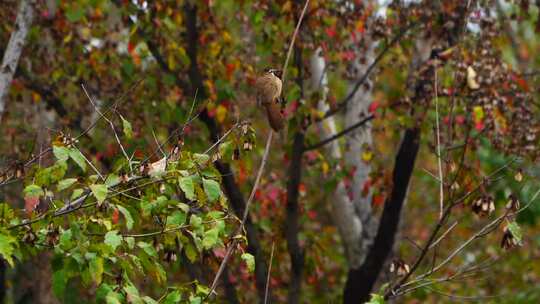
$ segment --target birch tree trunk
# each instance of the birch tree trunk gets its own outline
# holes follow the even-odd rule
[[[9,91],[9,88],[18,64],[19,59],[23,48],[26,42],[26,37],[33,21],[34,15],[33,0],[22,0],[19,7],[14,28],[4,54],[1,66],[0,67],[0,123],[6,108],[6,97]]]
[[[334,223],[337,227],[343,242],[350,267],[355,268],[359,267],[365,258],[366,253],[374,238],[377,223],[372,213],[371,204],[371,195],[362,196],[362,187],[369,177],[370,165],[362,160],[361,155],[366,149],[370,149],[372,143],[371,130],[371,124],[367,123],[364,127],[356,129],[345,137],[345,150],[341,149],[338,141],[333,141],[326,146],[326,152],[329,157],[338,160],[343,158],[347,169],[354,170],[354,175],[351,182],[351,186],[348,190],[345,183],[342,179],[338,184],[334,193],[331,208]],[[368,79],[357,91],[347,105],[344,124],[344,129],[357,123],[368,114],[367,110],[371,101],[372,83]],[[326,98],[328,92],[327,81],[325,73],[325,62],[319,50],[312,56],[310,64],[312,76],[312,87],[321,93],[321,98],[318,103],[318,110],[324,112],[328,110]],[[374,50],[375,44],[367,34],[360,45],[354,46],[356,54],[364,56],[356,59],[353,65],[355,76],[350,86],[353,91],[354,82],[364,76],[375,57]],[[325,139],[337,133],[335,117],[330,117],[319,124],[321,139]],[[344,168],[334,168],[339,170]]]

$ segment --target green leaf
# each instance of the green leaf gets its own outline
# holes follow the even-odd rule
[[[181,177],[179,180],[179,185],[181,189],[184,193],[187,199],[191,200],[195,200],[195,190],[193,180],[193,176],[189,176],[185,177]]]
[[[116,251],[116,248],[121,245],[122,241],[122,235],[121,237],[118,233],[118,231],[114,230],[115,231],[110,231],[106,233],[105,237],[104,242],[111,247],[113,251]]]
[[[116,206],[120,212],[121,212],[125,219],[126,222],[126,226],[129,232],[133,227],[134,221],[132,216],[128,209],[120,205],[116,205]]]
[[[122,116],[120,116],[122,121],[124,135],[128,138],[132,138],[133,136],[133,131],[131,123],[128,121]]]
[[[170,292],[164,300],[163,303],[166,304],[172,304],[179,303],[181,300],[181,295],[179,291],[177,290]]]
[[[71,241],[72,237],[72,233],[71,229],[67,229],[61,233],[59,240],[59,245],[61,249],[67,250],[71,248],[73,244],[72,243]]]
[[[13,267],[14,265],[13,257],[12,256],[14,252],[17,241],[13,236],[6,234],[3,233],[5,232],[0,232],[0,255],[2,255],[5,260],[9,263],[9,265]]]
[[[118,175],[114,174],[109,174],[106,179],[105,182],[105,184],[109,187],[115,186],[119,184],[120,183],[120,179]]]
[[[98,201],[98,205],[101,205],[106,198],[108,193],[108,189],[106,185],[104,184],[93,184],[95,185],[91,185],[90,188],[94,196],[97,200]]]
[[[202,166],[203,165],[207,164],[210,158],[209,155],[205,154],[194,153],[193,156],[194,161],[198,164]]]
[[[155,300],[147,296],[145,296],[141,299],[147,304],[157,304],[159,303]]]
[[[67,163],[64,161],[57,161],[54,165],[47,168],[41,169],[36,172],[35,177],[35,184],[40,185],[50,185],[50,184],[60,180],[63,178],[67,169]]]
[[[523,237],[521,227],[516,223],[518,222],[513,221],[507,226],[512,235],[520,246],[521,246]]]
[[[133,237],[125,237],[124,240],[125,240],[127,244],[129,249],[133,249],[135,245],[135,238]]]
[[[248,269],[252,274],[255,268],[255,261],[253,255],[252,255],[248,253],[244,253],[241,255],[241,259],[246,263]]]
[[[98,285],[101,284],[104,270],[104,263],[103,258],[97,256],[90,260],[89,265],[89,269],[88,269],[93,281]]]
[[[140,297],[139,292],[135,286],[134,286],[130,283],[129,283],[123,288],[126,293],[126,299],[127,303],[138,304],[142,304],[143,302],[141,298]]]
[[[81,196],[83,193],[84,192],[83,189],[77,189],[73,190],[73,192],[71,196],[71,200],[75,199]]]
[[[190,296],[189,301],[190,304],[201,304],[202,302],[202,301],[201,297],[197,296]]]
[[[56,271],[54,272],[52,276],[52,288],[55,295],[57,297],[62,300],[63,299],[68,279],[64,270],[65,269],[60,269],[62,270]]]
[[[95,302],[102,303],[104,302],[106,297],[109,293],[113,291],[113,287],[105,283],[102,283],[97,289],[95,293],[95,300],[98,300]]]
[[[211,179],[207,179],[203,178],[203,184],[204,190],[207,196],[209,201],[212,202],[216,201],[219,197],[221,192],[219,183],[216,181]]]
[[[122,304],[123,302],[123,298],[121,294],[113,291],[111,291],[107,294],[106,299],[106,303],[109,304]]]
[[[40,186],[33,184],[26,186],[23,191],[25,199],[27,197],[39,197],[44,195],[44,192]]]
[[[80,21],[84,16],[85,15],[84,8],[77,5],[73,5],[69,7],[68,7],[66,11],[65,15],[68,21],[74,23]]]
[[[219,243],[219,229],[215,228],[213,228],[206,231],[205,231],[202,243],[204,249],[209,249],[213,247],[215,245]]]
[[[71,148],[69,151],[69,155],[72,160],[74,160],[83,171],[84,172],[86,172],[86,160],[85,158],[80,151],[76,148]]]
[[[187,216],[187,214],[181,211],[176,211],[167,217],[166,224],[167,227],[176,227],[181,225],[185,223]]]
[[[57,186],[59,192],[66,189],[73,185],[78,180],[75,178],[66,178],[68,179],[64,179],[60,181],[59,180],[58,187]]]
[[[157,257],[157,253],[155,249],[151,244],[144,242],[141,241],[137,243],[137,246],[142,249],[147,254],[152,257]]]
[[[57,160],[62,161],[67,161],[69,157],[69,150],[67,147],[61,146],[53,146],[53,153],[57,159]]]
[[[370,300],[365,304],[385,304],[384,297],[378,294],[371,294],[371,296]]]

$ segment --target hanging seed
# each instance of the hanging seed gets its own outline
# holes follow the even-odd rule
[[[221,159],[222,157],[220,151],[219,153],[219,149],[217,152],[212,155],[212,162],[215,162]]]
[[[514,179],[519,182],[521,182],[523,179],[522,169],[520,168],[519,168],[514,176]]]
[[[504,229],[504,231],[500,246],[505,250],[508,250],[518,245],[518,242],[516,238],[515,238],[510,230],[507,226]]]
[[[511,211],[516,212],[520,209],[520,203],[516,196],[513,194],[512,193],[509,197],[509,199],[506,205],[506,209]]]
[[[393,260],[390,266],[390,271],[391,273],[395,273],[399,276],[403,276],[409,273],[410,272],[410,268],[408,264],[407,264],[401,259],[397,259]]]
[[[491,214],[494,210],[495,212],[495,206],[493,198],[489,196],[484,195],[473,202],[471,206],[474,213],[480,216],[485,216]]]
[[[232,160],[239,160],[240,156],[240,151],[237,146],[233,151]]]
[[[251,151],[253,147],[251,142],[247,141],[245,141],[243,145],[243,149],[246,151]]]

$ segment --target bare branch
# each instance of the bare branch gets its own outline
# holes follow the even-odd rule
[[[364,125],[370,121],[375,118],[374,115],[369,115],[358,122],[358,123],[354,124],[338,133],[327,138],[315,144],[308,146],[304,148],[304,151],[308,151],[312,150],[317,149],[349,133]]]

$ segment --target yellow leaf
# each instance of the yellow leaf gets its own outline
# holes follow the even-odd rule
[[[91,32],[90,28],[86,27],[85,27],[81,29],[80,32],[81,37],[86,40],[91,38]]]
[[[292,7],[292,3],[291,1],[287,1],[283,6],[282,8],[282,12],[285,13],[290,12]]]
[[[183,20],[182,18],[182,14],[177,12],[176,14],[175,12],[174,18],[174,22],[178,25],[182,24]]]
[[[167,58],[167,64],[170,70],[176,70],[176,61],[173,55],[171,54],[169,54]]]
[[[41,95],[37,94],[39,93],[33,92],[32,93],[32,98],[34,102],[40,102],[41,100]]]
[[[369,150],[364,150],[362,153],[362,160],[365,162],[370,162],[373,157],[373,153]]]
[[[227,108],[224,106],[220,104],[217,108],[216,111],[216,118],[219,123],[223,123],[224,119],[225,120],[227,112]]]
[[[329,164],[327,162],[323,162],[322,165],[322,171],[325,176],[329,171]]]
[[[473,109],[473,113],[474,121],[477,123],[482,121],[484,117],[484,112],[482,107],[480,106],[475,106]]]
[[[63,40],[64,43],[66,43],[70,42],[73,37],[72,33],[70,32]]]
[[[209,50],[211,57],[216,57],[219,53],[221,49],[220,44],[216,42],[211,42],[209,46]]]
[[[228,31],[224,31],[222,35],[223,35],[223,39],[224,43],[228,43],[232,41],[232,38]]]

